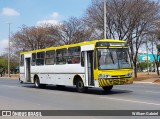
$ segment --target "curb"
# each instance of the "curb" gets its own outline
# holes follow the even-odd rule
[[[141,83],[144,84],[153,84],[153,82],[142,82],[134,81],[134,83],[141,84]]]
[[[142,82],[134,81],[134,84],[151,84],[160,85],[160,83],[150,82]]]
[[[20,78],[10,77],[0,77],[0,79],[18,79]]]

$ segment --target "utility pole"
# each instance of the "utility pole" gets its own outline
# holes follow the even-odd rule
[[[9,31],[8,40],[8,77],[10,77],[10,27],[11,23],[8,23],[9,27]]]
[[[149,76],[149,62],[148,55],[149,57],[148,52],[148,48],[147,39],[146,41],[146,45],[147,57],[147,73]]]
[[[106,0],[104,0],[104,39],[106,39]]]

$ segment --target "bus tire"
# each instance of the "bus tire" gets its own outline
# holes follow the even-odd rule
[[[38,77],[36,76],[34,80],[34,83],[36,88],[40,88],[40,82]]]
[[[21,81],[19,77],[19,81],[22,85],[23,81],[22,80]]]
[[[82,80],[80,79],[78,80],[77,80],[76,84],[76,88],[79,93],[83,93],[87,91],[87,87],[84,87],[84,84]]]
[[[41,84],[39,79],[38,76],[35,76],[34,81],[35,87],[38,88],[45,88],[46,86],[46,84]]]
[[[40,84],[40,80],[39,80],[38,76],[36,76],[34,82],[36,88],[45,88],[46,86],[46,84]]]
[[[112,87],[113,89],[113,84],[112,86],[106,86],[102,87],[105,92],[107,92],[111,91]]]

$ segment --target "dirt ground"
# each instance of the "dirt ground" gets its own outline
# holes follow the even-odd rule
[[[150,73],[146,72],[138,72],[137,74],[138,78],[134,78],[134,81],[142,81],[146,82],[144,81],[148,82],[159,83],[160,85],[160,75],[158,76],[156,72],[148,72]]]
[[[10,74],[10,78],[17,79],[19,79],[19,74]],[[2,78],[7,77],[9,76],[7,74],[2,77]]]

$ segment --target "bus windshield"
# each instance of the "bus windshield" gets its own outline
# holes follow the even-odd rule
[[[131,64],[129,58],[128,49],[126,48],[115,48],[109,49],[105,48],[107,49],[98,49],[98,67],[100,70],[115,69],[127,68],[131,68]]]

